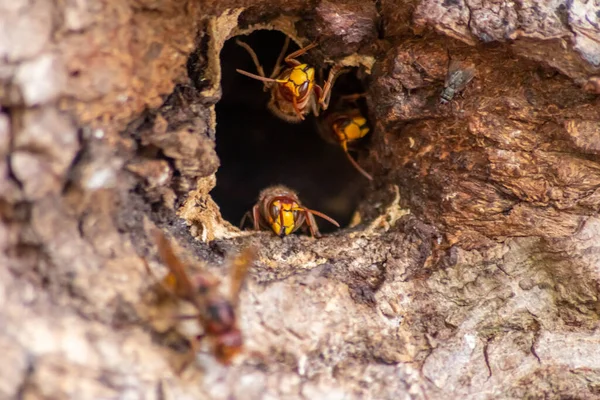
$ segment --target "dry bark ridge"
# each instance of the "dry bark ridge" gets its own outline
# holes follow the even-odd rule
[[[0,308],[0,398],[50,399],[225,398],[395,399],[600,398],[599,280],[600,198],[600,12],[596,1],[475,2],[471,0],[270,2],[207,1],[110,1],[62,2],[0,1]],[[360,161],[377,177],[359,208],[362,224],[318,240],[297,236],[279,240],[268,233],[242,234],[222,218],[210,194],[220,162],[215,151],[215,105],[220,95],[219,50],[226,39],[259,28],[280,29],[302,44],[318,39],[317,61],[360,66],[368,86],[368,103],[374,128],[368,158]],[[241,321],[249,351],[239,364],[225,370],[208,355],[200,355],[200,367],[177,377],[174,366],[183,356],[148,319],[155,307],[146,297],[152,284],[139,257],[146,257],[154,270],[162,271],[147,232],[154,224],[166,230],[191,258],[204,261],[217,277],[227,273],[219,267],[224,255],[252,241],[260,247],[259,259],[241,296]],[[449,56],[475,64],[477,76],[452,105],[438,105]]]

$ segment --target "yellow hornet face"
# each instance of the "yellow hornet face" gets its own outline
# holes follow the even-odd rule
[[[314,76],[315,72],[314,68],[310,67],[306,64],[301,64],[291,69],[291,71],[289,75],[282,84],[295,98],[302,98],[308,94],[313,87],[314,83]]]
[[[273,231],[280,237],[291,234],[294,230],[298,214],[297,210],[299,206],[296,202],[284,202],[280,200],[274,200],[269,207],[269,223]]]
[[[347,143],[364,137],[369,131],[366,118],[359,114],[348,116],[336,120],[333,124],[333,129],[340,143],[345,151],[347,148]]]

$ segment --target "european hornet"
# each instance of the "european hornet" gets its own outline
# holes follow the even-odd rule
[[[218,290],[219,280],[205,271],[189,277],[184,263],[175,253],[168,239],[160,231],[155,230],[154,234],[158,249],[159,257],[170,271],[160,283],[164,290],[176,300],[191,303],[195,311],[194,315],[183,315],[177,316],[177,320],[196,320],[204,332],[190,340],[192,347],[191,357],[195,356],[200,341],[204,339],[209,340],[209,347],[216,360],[225,365],[229,365],[237,354],[243,350],[243,339],[242,334],[237,324],[236,311],[240,291],[250,266],[255,258],[255,249],[251,247],[247,248],[239,255],[230,261],[230,280],[229,295],[225,296]],[[146,262],[146,267],[151,275],[151,271]]]
[[[291,234],[304,226],[304,224],[308,225],[311,235],[316,238],[321,237],[314,215],[318,216],[328,221],[339,228],[340,226],[335,220],[324,214],[314,210],[309,209],[301,205],[300,201],[296,192],[285,186],[281,185],[277,185],[264,189],[260,194],[257,203],[252,207],[253,230],[272,229],[275,234],[281,237]],[[241,228],[250,213],[251,212],[247,212],[241,222]]]
[[[372,176],[364,170],[350,154],[348,149],[348,145],[362,138],[368,134],[370,130],[366,119],[358,107],[354,106],[350,107],[341,107],[339,111],[333,112],[326,116],[323,123],[319,127],[319,131],[322,137],[326,140],[340,145],[354,168],[369,180],[373,180]],[[357,94],[355,95],[347,95],[340,98],[343,101],[351,100],[355,101],[359,98],[364,96],[364,94]]]
[[[323,88],[315,83],[315,69],[307,64],[301,63],[295,59],[317,46],[316,42],[312,43],[284,57],[289,45],[290,38],[286,37],[285,42],[270,77],[266,77],[265,73],[254,50],[247,44],[239,40],[235,42],[247,51],[251,57],[258,71],[258,75],[237,69],[238,73],[263,82],[265,91],[271,91],[271,97],[267,108],[276,116],[290,123],[297,123],[305,120],[304,116],[310,112],[318,117],[320,109],[327,110],[332,88],[335,78],[342,68],[338,66],[332,67],[327,80]],[[282,71],[282,59],[290,67]]]

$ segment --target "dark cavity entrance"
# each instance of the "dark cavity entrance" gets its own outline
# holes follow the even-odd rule
[[[362,190],[368,182],[350,165],[344,153],[338,145],[325,142],[317,132],[315,117],[309,116],[300,124],[291,124],[281,120],[266,109],[271,93],[263,92],[263,83],[235,72],[236,68],[257,74],[256,68],[247,52],[235,43],[235,38],[227,41],[221,53],[223,99],[216,106],[217,120],[216,149],[222,163],[216,175],[218,183],[211,193],[225,219],[237,226],[245,213],[254,205],[261,190],[275,184],[283,184],[298,192],[303,205],[327,214],[339,222],[343,226],[348,224],[357,205]],[[285,35],[276,31],[256,31],[250,35],[237,37],[247,43],[255,50],[267,76],[270,74],[285,40]],[[357,79],[347,74],[339,79],[340,84],[334,87],[334,95],[345,86],[346,92],[355,90]],[[330,232],[336,229],[332,224],[317,218],[321,232]],[[300,57],[300,61],[316,65],[309,53]],[[291,42],[288,54],[298,48]],[[322,84],[322,80],[317,73],[317,83]]]

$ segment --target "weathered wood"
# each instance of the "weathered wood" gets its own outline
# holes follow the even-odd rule
[[[600,388],[599,290],[600,240],[600,96],[600,18],[592,2],[565,1],[554,8],[539,2],[410,1],[268,1],[91,1],[84,2],[0,1],[0,352],[0,398],[42,399],[163,398],[261,399],[266,398],[376,398],[381,399],[598,398]],[[317,240],[301,235],[278,239],[269,233],[243,234],[223,219],[210,195],[219,163],[215,148],[214,104],[219,100],[221,79],[218,54],[225,40],[254,27],[274,27],[304,42],[321,42],[311,61],[325,64],[337,61],[362,67],[373,131],[367,158],[360,160],[376,178],[359,209],[361,220],[357,226]],[[225,369],[208,354],[200,354],[198,365],[177,376],[177,368],[185,356],[181,336],[168,333],[170,309],[157,306],[153,278],[144,271],[143,256],[157,274],[165,273],[148,232],[155,225],[165,230],[189,257],[201,262],[217,277],[228,274],[218,266],[226,255],[252,242],[259,247],[259,259],[241,296],[241,322],[248,350],[238,364]],[[450,58],[474,65],[476,76],[448,105],[440,104]]]

